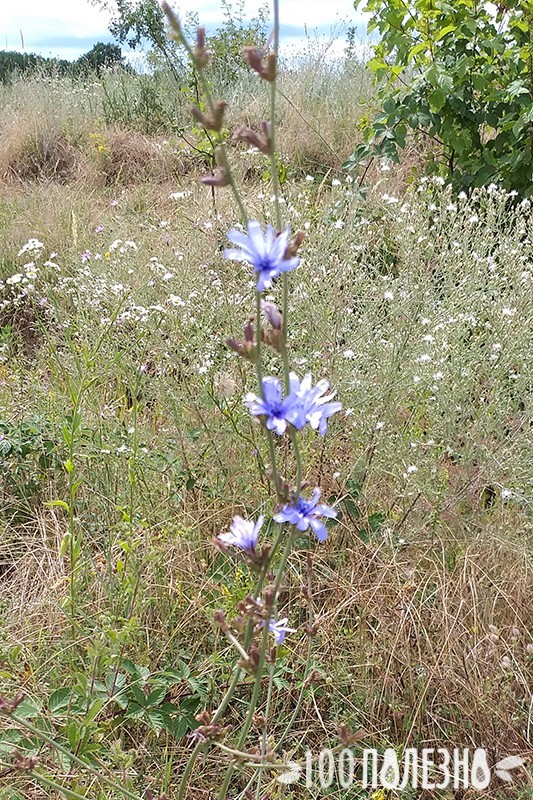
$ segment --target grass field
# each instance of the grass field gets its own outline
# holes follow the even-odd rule
[[[237,208],[226,189],[213,194],[197,180],[205,170],[201,136],[187,129],[186,103],[167,86],[116,73],[84,84],[57,78],[27,78],[0,89],[0,697],[24,694],[17,724],[1,717],[0,776],[15,750],[39,756],[38,773],[15,770],[0,777],[1,800],[69,796],[119,799],[118,788],[100,783],[102,774],[140,798],[147,789],[174,799],[187,757],[195,714],[216,706],[233,673],[235,651],[214,620],[218,609],[230,619],[254,587],[248,570],[212,546],[234,515],[270,514],[269,451],[242,398],[255,388],[254,368],[225,345],[226,337],[239,338],[253,311],[254,286],[248,267],[223,259],[228,230],[238,222]],[[295,371],[329,379],[343,404],[323,439],[312,431],[302,436],[306,483],[318,486],[340,514],[324,546],[305,533],[296,541],[280,600],[298,631],[286,638],[275,663],[268,735],[288,758],[338,743],[339,724],[363,733],[357,747],[486,747],[494,762],[509,754],[532,755],[532,671],[531,357],[533,341],[533,206],[493,187],[457,197],[438,179],[421,177],[425,143],[412,142],[399,166],[372,167],[367,201],[361,201],[356,180],[341,169],[357,137],[357,122],[372,104],[371,81],[360,64],[337,67],[311,56],[299,72],[281,74],[279,102],[283,224],[306,231],[299,268],[290,276],[289,354]],[[274,210],[267,158],[234,143],[229,149],[250,217],[272,222]],[[267,113],[267,93],[251,73],[231,88],[228,126],[259,121]],[[197,765],[186,798],[214,798],[229,756],[212,747]],[[225,722],[240,730],[254,678],[243,674]],[[509,787],[497,781],[482,796],[530,798],[527,766]],[[262,792],[270,798],[315,796],[264,776]],[[294,474],[292,451],[281,438],[276,447],[284,475]],[[243,765],[229,796],[241,798],[252,773]],[[397,796],[367,789],[349,796],[379,800]],[[249,748],[258,744],[258,729],[251,729]],[[180,711],[168,724],[168,704]],[[401,797],[427,797],[407,788]]]

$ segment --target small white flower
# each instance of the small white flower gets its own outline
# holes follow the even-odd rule
[[[390,291],[385,291],[383,295],[384,299],[390,302],[394,300],[394,296],[393,292],[389,290]]]
[[[406,474],[410,475],[415,473],[418,472],[418,467],[415,465],[409,465],[406,470]]]
[[[314,177],[311,175],[306,175],[305,180],[310,183],[314,182]]]
[[[334,227],[337,229],[341,229],[345,226],[345,222],[343,220],[339,219],[334,223]]]

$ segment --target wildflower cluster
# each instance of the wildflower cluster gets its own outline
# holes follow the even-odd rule
[[[275,144],[274,110],[276,87],[279,22],[275,5],[274,50],[265,55],[254,48],[246,48],[244,56],[253,71],[271,86],[271,120],[262,124],[260,133],[241,127],[235,133],[234,138],[251,144],[270,157],[276,225],[267,224],[265,229],[258,220],[248,218],[233,176],[223,141],[219,140],[215,152],[217,169],[202,181],[213,188],[231,187],[241,215],[241,227],[232,227],[227,236],[233,246],[223,251],[226,259],[246,264],[253,271],[255,282],[255,316],[248,316],[242,341],[228,339],[228,346],[239,356],[255,364],[258,389],[247,393],[243,399],[251,415],[261,422],[266,434],[270,459],[269,471],[278,501],[271,518],[278,528],[274,540],[259,546],[259,536],[265,525],[265,515],[261,514],[256,521],[236,515],[229,529],[215,539],[219,550],[232,552],[258,575],[255,591],[239,605],[239,616],[230,622],[220,609],[214,619],[240,655],[238,666],[256,676],[247,716],[236,745],[238,751],[243,749],[260,700],[265,667],[276,660],[275,647],[283,643],[287,634],[296,633],[296,628],[289,626],[289,617],[279,615],[279,597],[293,543],[301,533],[310,529],[321,543],[327,538],[326,521],[337,516],[334,509],[320,501],[320,489],[316,487],[310,500],[303,496],[304,474],[298,436],[308,426],[322,436],[326,435],[330,418],[342,408],[325,378],[314,384],[310,372],[301,379],[290,368],[290,355],[287,337],[288,319],[289,277],[300,265],[298,250],[305,236],[299,231],[291,242],[289,227],[282,228]],[[168,5],[163,3],[173,38],[184,46],[197,70],[204,95],[205,107],[192,109],[194,119],[217,136],[221,130],[227,102],[214,98],[204,72],[209,60],[203,28],[198,30],[196,45],[192,47],[187,42],[179,21]],[[281,479],[277,463],[277,440],[286,434],[290,436],[297,476],[293,482]],[[263,344],[281,356],[281,376],[263,376]],[[272,299],[261,296],[267,290],[277,291],[278,283],[282,286],[283,302],[281,309]],[[231,699],[236,678],[211,721],[216,723]],[[234,766],[229,766],[219,794],[221,800],[226,797]],[[263,750],[266,746],[268,719],[264,719]],[[187,777],[198,754],[196,749],[186,771]],[[271,650],[267,644],[269,635],[273,636],[275,648]],[[181,798],[186,789],[186,776],[180,791]],[[262,313],[270,326],[263,328]],[[274,680],[270,671],[269,684]]]

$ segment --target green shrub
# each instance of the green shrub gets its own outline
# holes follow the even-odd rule
[[[459,0],[452,4],[438,0],[368,0],[364,9],[372,14],[368,30],[379,32],[380,38],[369,65],[380,83],[379,96],[383,109],[364,126],[365,143],[356,150],[350,162],[352,166],[373,155],[398,161],[398,149],[403,148],[409,131],[419,132],[431,138],[435,144],[433,168],[445,175],[458,187],[477,187],[495,182],[526,195],[533,187],[533,42],[533,9],[529,0],[512,0],[499,6],[495,14],[490,7],[472,0]]]

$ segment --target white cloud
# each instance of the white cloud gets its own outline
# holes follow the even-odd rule
[[[27,0],[18,4],[0,0],[0,49],[21,49],[21,34],[26,51],[69,58],[75,57],[88,50],[96,41],[109,40],[108,26],[110,14],[98,6],[91,5],[88,0]],[[304,3],[299,0],[282,0],[280,9],[281,25],[286,30],[281,43],[290,53],[294,46],[301,50],[308,35],[312,42],[316,31],[320,29],[321,41],[328,37],[340,39],[332,49],[337,52],[342,51],[343,39],[343,23],[363,22],[363,16],[355,12],[351,0],[308,0]],[[201,24],[209,28],[221,24],[225,17],[222,5],[218,0],[174,0],[173,7],[183,17],[189,12],[196,13]],[[244,0],[244,12],[247,17],[256,16],[262,0]]]

